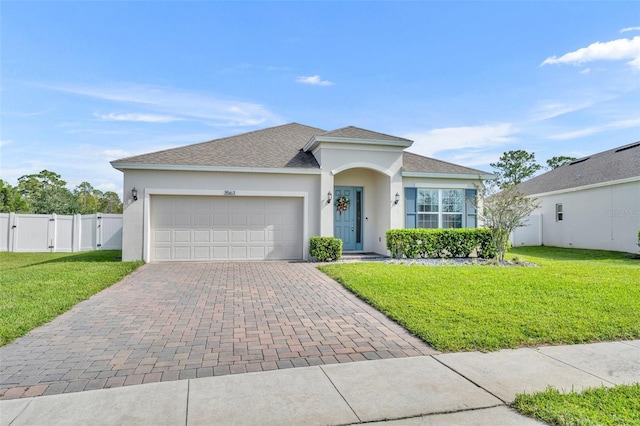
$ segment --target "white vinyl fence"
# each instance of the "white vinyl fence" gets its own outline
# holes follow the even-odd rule
[[[535,215],[530,215],[523,220],[525,226],[516,228],[511,235],[511,243],[513,247],[526,246],[538,246],[542,245],[542,214],[537,214]]]
[[[64,215],[51,215],[0,213],[0,251],[21,252],[76,252],[103,249],[108,250],[120,250],[122,246],[122,214],[116,214]]]

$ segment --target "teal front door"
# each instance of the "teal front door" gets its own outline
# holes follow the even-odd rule
[[[363,248],[362,210],[363,210],[363,187],[336,186],[334,189],[334,236],[341,239],[343,243],[343,251],[361,251]]]

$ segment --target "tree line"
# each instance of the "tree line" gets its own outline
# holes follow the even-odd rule
[[[71,191],[66,187],[67,182],[63,180],[59,174],[46,170],[36,174],[25,175],[19,178],[16,187],[0,179],[0,212],[6,213],[10,212],[40,214],[57,214],[64,215],[102,213],[122,213],[123,205],[117,193],[111,191],[103,192],[95,188],[89,182],[82,182]]]

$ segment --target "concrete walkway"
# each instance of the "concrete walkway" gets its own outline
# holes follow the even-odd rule
[[[0,401],[1,425],[82,425],[147,424],[170,425],[239,424],[281,425],[286,424],[354,424],[366,422],[380,422],[397,425],[494,424],[509,425],[540,424],[519,414],[507,407],[517,393],[543,390],[548,386],[566,390],[640,382],[640,340],[632,341],[506,350],[489,353],[458,353],[346,363],[138,385],[109,389]]]

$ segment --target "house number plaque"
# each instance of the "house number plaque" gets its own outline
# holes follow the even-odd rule
[[[235,190],[224,190],[224,195],[227,196],[232,196],[236,195],[236,194]]]

